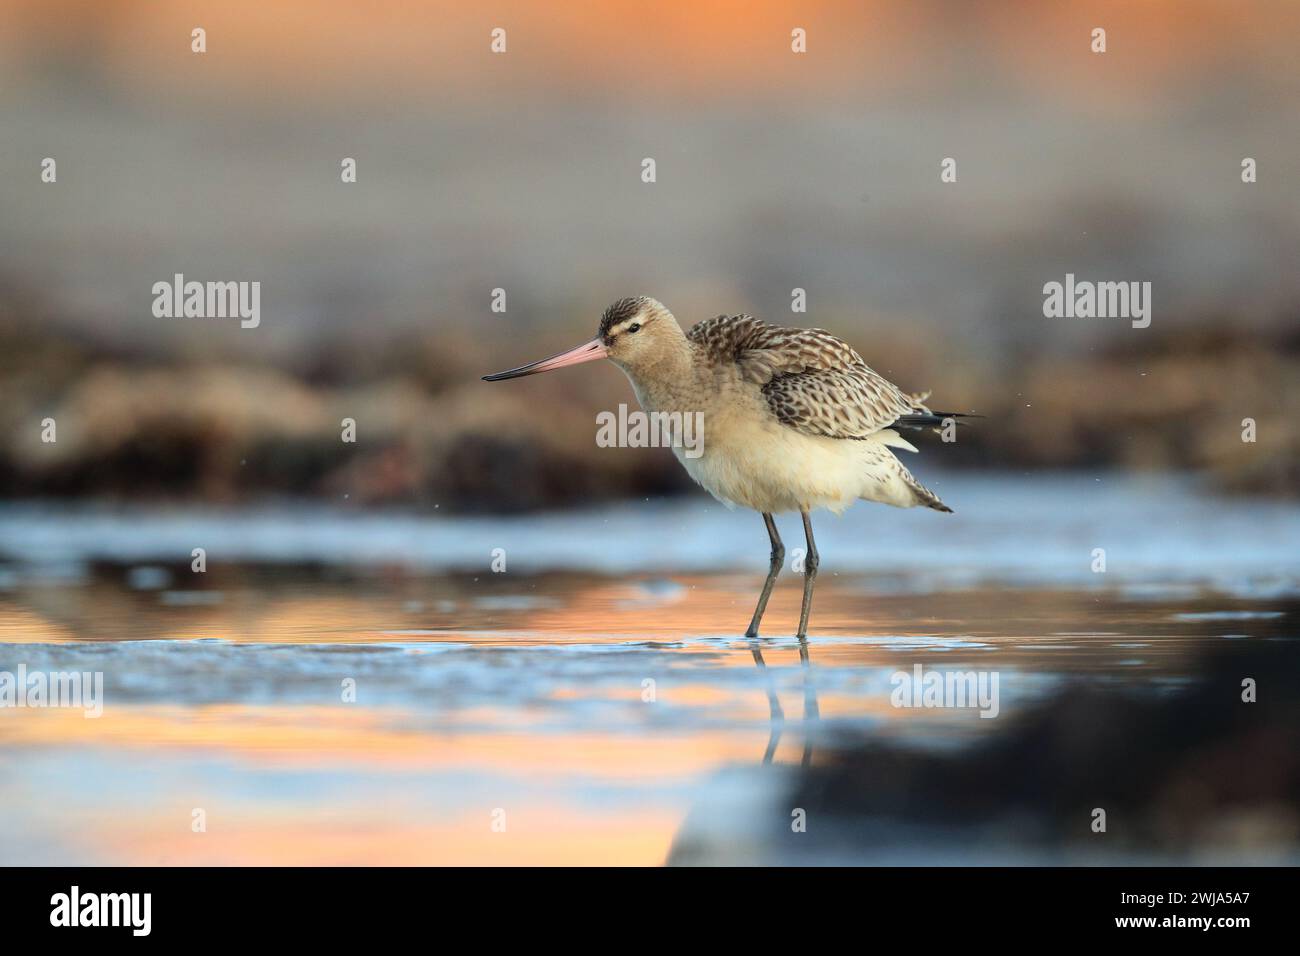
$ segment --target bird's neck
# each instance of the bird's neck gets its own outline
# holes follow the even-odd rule
[[[663,350],[652,362],[624,370],[632,384],[642,407],[648,411],[688,411],[697,409],[699,395],[698,369],[692,344],[682,334],[678,347]]]

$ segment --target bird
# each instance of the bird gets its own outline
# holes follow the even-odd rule
[[[895,449],[918,451],[900,431],[936,431],[970,414],[932,411],[924,404],[930,393],[906,393],[868,366],[857,350],[823,329],[773,326],[745,313],[702,320],[685,332],[669,309],[651,296],[621,298],[604,310],[593,340],[542,360],[482,377],[485,382],[512,379],[607,358],[625,373],[644,412],[702,416],[703,437],[694,455],[677,440],[670,447],[693,480],[728,507],[744,506],[761,514],[770,540],[769,570],[745,636],[755,639],[786,552],[773,515],[798,511],[806,539],[803,594],[797,637],[805,641],[819,562],[810,513],[821,507],[838,514],[858,500],[951,513],[952,509],[913,476],[894,453]]]

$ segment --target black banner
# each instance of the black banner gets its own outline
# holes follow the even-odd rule
[[[989,931],[1009,939],[1047,934],[1065,939],[1130,937],[1148,942],[1202,937],[1229,945],[1243,933],[1286,926],[1295,871],[1275,868],[1170,868],[972,868],[839,870],[829,869],[638,870],[428,869],[288,869],[40,868],[7,870],[0,908],[7,942],[60,939],[182,942],[339,941],[350,926],[370,940],[407,938],[413,932],[486,918],[494,939],[514,928],[530,934],[565,921],[579,934],[594,915],[650,929],[662,920],[721,921],[741,936],[784,921],[812,930],[853,920],[864,940],[883,932],[903,930],[940,940],[987,940]]]

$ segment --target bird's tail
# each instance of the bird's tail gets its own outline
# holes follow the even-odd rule
[[[949,412],[931,412],[927,410],[900,416],[890,427],[918,430],[938,430],[950,419],[960,425],[966,424],[962,419],[979,418],[983,416],[973,414]]]
[[[894,454],[885,451],[883,456],[876,457],[870,464],[869,479],[859,497],[903,508],[923,506],[942,512],[951,513],[951,509],[932,491],[920,483]]]
[[[924,486],[904,469],[905,479],[914,493],[917,503],[924,506],[943,513],[953,513],[953,509],[949,508],[936,494]]]
[[[961,419],[983,417],[974,414],[934,411],[924,404],[930,395],[930,391],[907,394],[914,408],[913,412],[899,417],[890,427],[918,430],[939,430],[949,418],[957,424],[965,424]]]
[[[937,411],[933,411],[923,403],[929,398],[930,391],[907,395],[914,407],[911,413],[901,416],[890,426],[890,432],[896,439],[885,443],[898,447],[904,447],[913,452],[917,449],[899,435],[897,429],[926,430],[938,432],[950,421],[959,424],[964,424],[961,419],[983,417],[978,415]],[[898,468],[904,484],[912,497],[912,504],[921,505],[943,513],[953,513],[951,509],[933,492],[920,483],[899,461]]]

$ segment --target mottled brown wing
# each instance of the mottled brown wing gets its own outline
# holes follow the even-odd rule
[[[749,315],[721,316],[698,323],[687,333],[690,340],[706,348],[714,362],[730,360],[737,365],[746,379],[760,386],[767,385],[775,376],[819,369],[841,368],[863,363],[861,356],[853,348],[822,329],[795,329],[769,325]]]
[[[900,416],[913,412],[917,407],[910,397],[863,363],[846,368],[817,370],[774,377],[762,390],[772,411],[781,422],[805,433],[843,439],[862,439],[892,425]]]
[[[694,325],[687,333],[687,339],[704,348],[712,361],[719,363],[728,360],[735,361],[738,356],[749,350],[768,326],[750,315],[738,315],[732,316],[720,315],[714,318],[702,321]]]
[[[784,424],[808,434],[845,439],[862,439],[891,425],[900,417],[924,407],[866,365],[861,356],[851,347],[824,330],[784,328],[768,325],[748,315],[722,316],[699,323],[690,330],[687,337],[710,350],[715,359],[732,359],[747,379],[760,386],[774,415]]]

